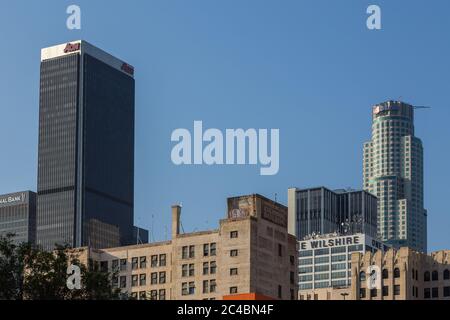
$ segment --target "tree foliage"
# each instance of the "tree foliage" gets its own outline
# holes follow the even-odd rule
[[[117,299],[121,297],[119,289],[113,289],[111,279],[115,274],[97,269],[92,262],[81,263],[76,251],[72,250],[66,246],[57,246],[53,252],[46,252],[27,243],[15,244],[13,240],[13,235],[9,234],[5,237],[0,236],[0,299],[7,300],[19,300],[23,299],[38,300],[65,300],[69,299],[104,300]],[[68,289],[67,280],[70,274],[67,274],[68,266],[72,264],[79,267],[81,275],[81,289]]]

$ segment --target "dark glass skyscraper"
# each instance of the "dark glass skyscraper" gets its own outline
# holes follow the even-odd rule
[[[42,49],[41,60],[38,173],[37,222],[37,244],[48,250],[52,249],[55,244],[68,244],[74,247],[89,245],[99,247],[107,247],[114,243],[127,244],[131,243],[133,235],[134,179],[134,70],[131,66],[82,40]],[[98,237],[99,225],[104,232],[102,237]]]
[[[288,191],[288,215],[291,234],[296,235],[300,241],[313,234],[322,235],[334,233],[341,234],[349,234],[362,233],[370,236],[374,238],[377,236],[377,198],[373,195],[366,191],[347,190],[341,189],[332,191],[324,187],[319,187],[315,188],[303,189],[290,188]]]

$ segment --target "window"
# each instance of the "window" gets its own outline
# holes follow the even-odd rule
[[[150,300],[157,300],[157,294],[158,294],[157,290],[151,290],[150,293]]]
[[[131,284],[132,287],[136,287],[138,284],[138,275],[132,275],[132,279]]]
[[[159,292],[159,300],[166,300],[166,290],[164,289],[160,289]]]
[[[145,286],[146,284],[146,274],[140,274],[139,279],[139,285],[141,286]]]
[[[204,262],[203,265],[203,275],[208,275],[209,273],[209,264],[208,262]]]
[[[214,274],[216,273],[216,269],[217,269],[216,263],[215,261],[211,261],[210,264],[210,274]]]
[[[234,250],[230,250],[230,257],[234,257],[238,256],[238,250],[236,249],[232,249]]]
[[[236,268],[230,268],[230,276],[233,276],[238,275],[238,269]]]
[[[235,287],[230,287],[229,291],[231,295],[232,294],[237,294],[238,290],[238,288],[234,286]]]
[[[210,256],[216,256],[216,243],[211,243],[210,246]]]
[[[443,279],[445,280],[449,280],[450,278],[450,272],[447,268],[445,271],[444,269],[443,275]]]
[[[389,273],[387,269],[383,269],[382,274],[382,278],[384,279],[388,279],[389,277]]]
[[[377,289],[371,289],[370,292],[370,296],[373,297],[377,297]]]
[[[159,275],[159,283],[161,284],[165,284],[166,282],[166,272],[164,271],[162,272],[160,272]]]
[[[428,282],[429,280],[430,282],[430,272],[426,271],[424,274],[424,281]]]
[[[203,283],[203,294],[205,294],[209,293],[209,282],[208,280],[204,280]]]
[[[399,294],[400,296],[400,285],[394,285],[394,295],[398,296]]]
[[[113,276],[112,279],[112,287],[114,288],[118,288],[119,284],[119,280],[118,276]]]
[[[209,256],[209,244],[204,244],[203,247],[203,256],[205,257]]]
[[[399,268],[395,268],[394,271],[394,278],[400,278],[400,272]]]
[[[138,269],[138,259],[137,257],[133,257],[132,260],[132,270],[134,270]]]
[[[156,255],[152,255],[151,258],[151,267],[157,267],[158,265],[158,256]]]
[[[291,266],[294,266],[295,264],[295,257],[291,255],[290,258],[290,262]]]
[[[425,288],[424,291],[424,298],[426,299],[430,299],[431,295],[431,293],[430,288]]]
[[[189,247],[189,258],[194,258],[195,256],[195,247],[196,246],[192,245],[190,246]]]
[[[281,257],[282,257],[283,248],[281,244],[278,244],[278,256]]]
[[[278,285],[278,298],[281,299],[282,299],[282,286],[280,285]]]
[[[366,280],[366,275],[364,271],[361,271],[359,277],[360,282],[362,282]]]
[[[143,291],[139,292],[139,299],[141,300],[145,300],[147,299],[146,295],[146,291]]]
[[[153,272],[152,274],[151,272],[151,284],[153,285],[157,284],[158,278],[158,274],[157,272]]]
[[[290,274],[290,283],[293,284],[295,283],[295,276],[294,272],[291,271]]]
[[[295,300],[295,290],[291,289],[290,290],[290,300]]]
[[[448,287],[444,287],[443,290],[443,296],[446,297],[450,297],[450,286],[446,286]]]
[[[127,260],[125,259],[120,259],[120,271],[126,271],[127,269]]]
[[[120,279],[120,288],[122,289],[126,288],[127,284],[126,283],[126,276],[121,276]]]
[[[191,295],[195,294],[195,283],[193,282],[189,282],[189,295]]]
[[[187,264],[183,264],[182,267],[182,277],[187,277],[188,275],[188,266]]]
[[[216,292],[216,286],[217,288],[216,281],[217,280],[213,279],[211,280],[210,281],[210,293],[212,293]]]
[[[137,300],[138,296],[138,293],[136,292],[132,292],[131,295],[131,299],[133,300]]]
[[[365,288],[361,288],[360,291],[360,298],[365,298],[366,296],[366,289]]]
[[[438,281],[438,271],[434,270],[432,273],[432,281]]]
[[[182,259],[187,259],[188,257],[188,251],[189,247],[187,246],[183,246],[182,249]]]
[[[101,261],[100,264],[100,271],[103,272],[108,272],[108,261]]]
[[[183,282],[182,285],[182,295],[188,295],[188,284],[187,282]]]
[[[112,260],[112,271],[115,272],[119,271],[119,261],[117,258],[116,260]]]
[[[440,288],[434,287],[436,288],[432,288],[432,298],[438,298],[439,296],[439,294],[438,289]]]
[[[140,267],[142,269],[146,268],[146,257],[144,256],[142,257],[140,257],[140,263],[139,261]]]
[[[230,238],[238,238],[238,231],[231,231],[230,234]]]
[[[189,264],[189,276],[191,277],[195,275],[195,273],[194,264]]]
[[[161,267],[165,267],[166,265],[166,254],[161,254],[159,255],[160,265]]]

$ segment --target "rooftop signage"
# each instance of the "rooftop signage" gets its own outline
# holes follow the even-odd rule
[[[0,207],[3,207],[16,204],[23,203],[25,202],[26,198],[26,197],[25,193],[21,193],[19,194],[15,194],[4,196],[0,196]]]
[[[81,43],[77,43],[71,44],[73,43],[67,43],[65,49],[64,48],[64,53],[69,53],[77,51],[79,51],[81,47],[80,44]]]

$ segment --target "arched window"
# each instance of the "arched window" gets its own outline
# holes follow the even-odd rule
[[[395,268],[394,271],[394,278],[399,278],[400,276],[400,272],[399,268]]]
[[[362,282],[366,280],[366,273],[363,271],[361,271],[359,276],[360,282]]]
[[[438,271],[434,270],[432,273],[432,281],[438,281]]]
[[[428,271],[427,270],[424,274],[424,281],[430,281],[430,272]]]
[[[389,277],[389,273],[387,269],[383,269],[382,274],[382,278],[384,279],[388,279]]]
[[[445,280],[449,280],[450,278],[450,272],[447,268],[445,271],[444,269],[443,275],[443,279]]]

